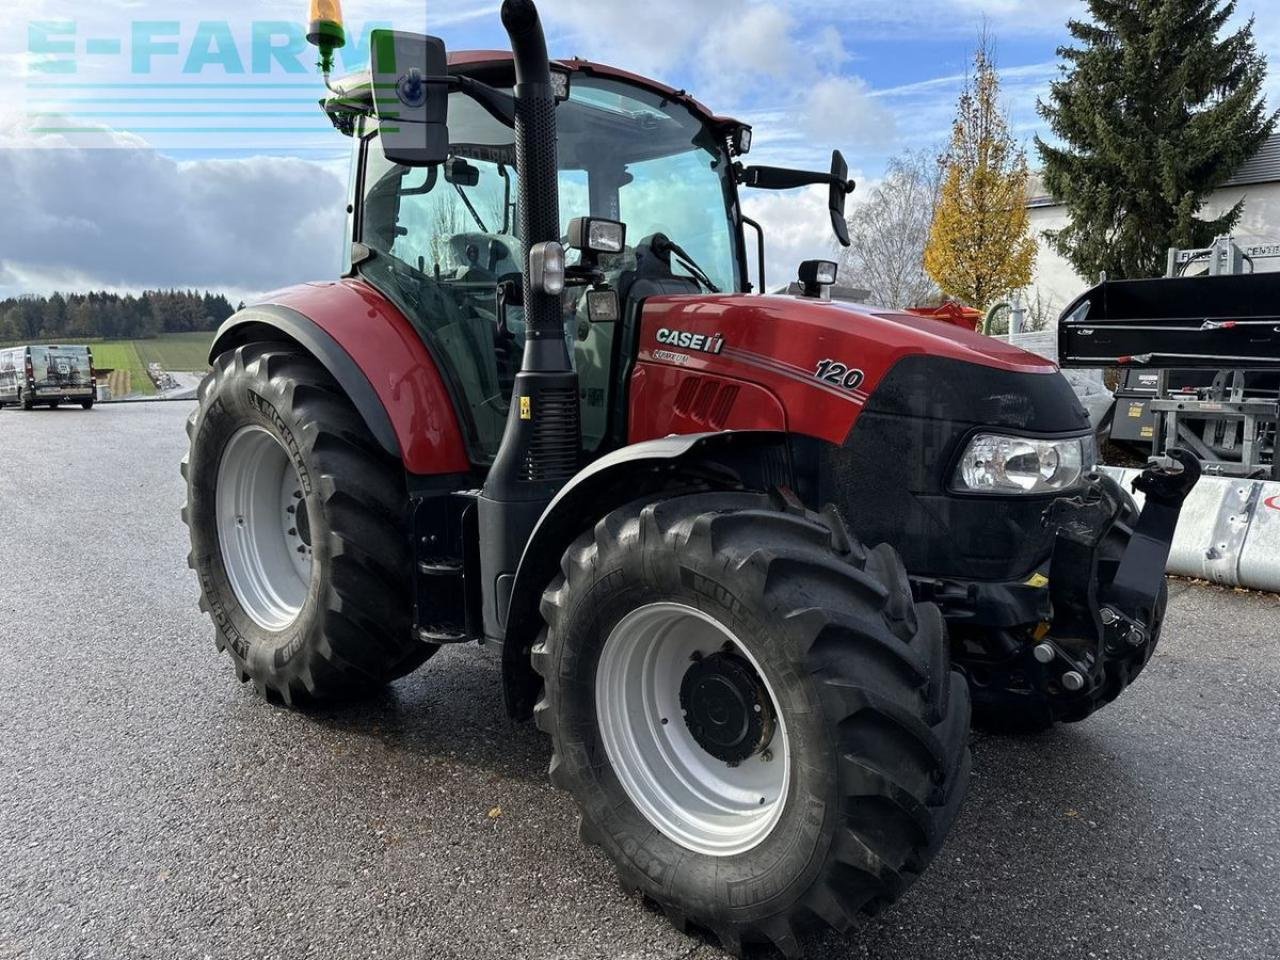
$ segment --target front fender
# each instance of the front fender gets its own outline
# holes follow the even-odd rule
[[[605,455],[575,475],[544,510],[522,554],[504,618],[503,670],[505,699],[511,717],[526,718],[531,714],[541,682],[529,665],[530,651],[542,627],[539,605],[543,591],[556,576],[563,553],[578,536],[611,511],[638,499],[701,489],[766,489],[794,484],[786,434],[780,431],[730,431],[665,437],[630,445]]]
[[[209,358],[254,339],[288,339],[300,345],[324,365],[356,407],[377,441],[412,474],[432,475],[468,472],[471,466],[459,421],[448,389],[439,368],[417,332],[398,309],[367,284],[357,280],[301,285],[268,295],[265,302],[247,308],[230,317],[217,332]]]

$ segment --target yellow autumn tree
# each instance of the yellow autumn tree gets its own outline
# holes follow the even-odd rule
[[[1036,255],[1036,243],[1030,234],[1026,198],[1028,170],[1025,152],[1012,138],[1007,119],[999,104],[999,82],[990,45],[985,35],[974,56],[973,71],[960,97],[948,152],[944,158],[943,182],[925,253],[925,269],[946,295],[980,309],[1030,283]]]

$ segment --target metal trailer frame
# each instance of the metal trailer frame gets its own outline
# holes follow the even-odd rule
[[[1160,370],[1156,397],[1149,406],[1155,415],[1156,427],[1152,454],[1161,455],[1172,446],[1186,445],[1196,452],[1207,474],[1253,478],[1280,479],[1280,459],[1276,451],[1280,414],[1280,394],[1274,400],[1245,396],[1245,368],[1219,369],[1205,397],[1192,400],[1172,394],[1169,387],[1169,369]],[[1246,262],[1251,271],[1256,260],[1280,258],[1280,243],[1256,244],[1243,249],[1229,236],[1217,238],[1208,249],[1169,249],[1167,277],[1181,276],[1190,264],[1206,259],[1208,276],[1244,275]],[[1230,451],[1240,449],[1241,461],[1223,459],[1218,450]],[[1270,433],[1270,449],[1264,448],[1264,436]],[[1264,461],[1265,454],[1270,453],[1270,464]]]
[[[1263,259],[1280,259],[1280,243],[1260,244],[1242,248],[1230,237],[1219,237],[1209,248],[1168,251],[1168,274],[1164,280],[1103,282],[1066,310],[1060,325],[1060,360],[1063,366],[1083,366],[1088,342],[1091,365],[1158,370],[1156,394],[1145,403],[1153,416],[1152,457],[1167,457],[1169,449],[1180,446],[1194,450],[1206,475],[1279,480],[1280,393],[1261,396],[1247,388],[1246,373],[1280,367],[1280,350],[1258,344],[1273,341],[1280,330],[1280,305],[1272,301],[1271,276],[1259,274],[1254,297],[1244,265]],[[1187,369],[1217,370],[1208,387],[1180,388],[1171,383],[1171,375]],[[1207,261],[1207,273],[1194,277],[1183,276],[1188,265]],[[1229,345],[1247,339],[1251,342],[1236,350]],[[1142,301],[1145,310],[1132,311],[1134,303]],[[1100,348],[1112,346],[1113,356]]]

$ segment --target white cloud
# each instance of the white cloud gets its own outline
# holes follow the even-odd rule
[[[339,270],[345,184],[324,165],[299,159],[258,157],[244,159],[179,162],[147,148],[89,150],[60,145],[58,138],[37,138],[20,131],[19,124],[0,125],[0,183],[7,185],[6,223],[22,226],[0,232],[0,274],[26,290],[97,287],[124,289],[177,285],[256,292],[303,280],[331,277]]]
[[[783,286],[796,278],[796,271],[800,262],[807,259],[835,259],[836,242],[831,228],[825,188],[809,187],[801,190],[784,192],[752,191],[743,193],[743,202],[745,213],[764,227],[766,256],[766,283],[770,290]],[[750,275],[754,283],[756,273],[755,232],[749,229],[746,233]]]
[[[814,85],[808,93],[806,122],[812,136],[843,144],[864,147],[879,147],[891,143],[896,137],[895,116],[885,106],[872,97],[868,84],[859,77],[826,77]]]

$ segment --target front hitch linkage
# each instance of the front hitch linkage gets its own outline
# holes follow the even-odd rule
[[[1181,468],[1175,470],[1161,464],[1149,465],[1132,485],[1145,495],[1145,503],[1118,563],[1102,556],[1102,547],[1123,514],[1125,495],[1114,479],[1102,474],[1090,474],[1086,490],[1078,496],[1056,500],[1045,513],[1045,523],[1057,531],[1050,567],[1050,596],[1053,610],[1052,635],[1035,647],[1035,659],[1044,667],[1046,681],[1053,680],[1070,693],[1086,692],[1102,681],[1105,660],[1146,644],[1151,639],[1168,558],[1182,505],[1201,475],[1199,460],[1182,448],[1170,449],[1169,458]]]

